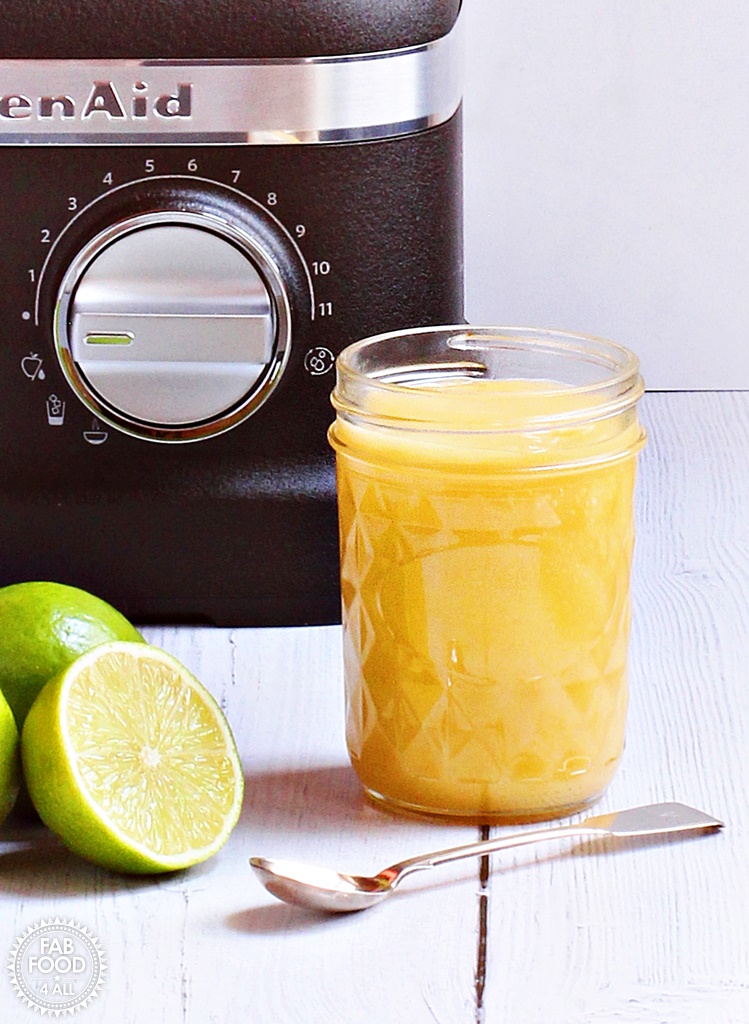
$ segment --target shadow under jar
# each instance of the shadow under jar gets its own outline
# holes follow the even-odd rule
[[[629,581],[633,540],[633,496],[636,456],[646,440],[635,409],[644,389],[635,355],[605,340],[545,330],[462,326],[394,332],[355,343],[339,356],[333,402],[338,414],[329,435],[337,456],[347,733],[351,761],[369,795],[392,809],[482,822],[545,819],[569,814],[595,802],[610,782],[623,750],[628,693],[626,668],[630,615]]]

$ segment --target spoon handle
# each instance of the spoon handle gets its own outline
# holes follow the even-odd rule
[[[466,858],[483,855],[511,848],[542,842],[556,838],[574,836],[579,837],[595,835],[601,836],[608,834],[605,830],[582,825],[557,826],[536,830],[516,833],[447,849],[408,859],[383,870],[379,875],[389,879],[400,878],[413,871],[425,869]]]
[[[586,819],[576,824],[524,831],[430,853],[403,861],[382,871],[379,877],[394,881],[413,871],[428,868],[453,861],[553,839],[568,837],[638,837],[681,832],[702,832],[722,827],[722,822],[684,804],[668,803],[650,805]]]

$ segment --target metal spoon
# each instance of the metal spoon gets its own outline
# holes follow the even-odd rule
[[[459,846],[409,859],[385,868],[373,877],[350,875],[326,868],[291,861],[253,857],[250,864],[268,891],[282,901],[310,909],[339,913],[367,909],[391,894],[407,874],[456,860],[556,838],[573,837],[640,837],[670,833],[700,833],[723,828],[722,822],[700,811],[679,803],[658,803],[584,819],[581,823],[510,834],[497,838]]]

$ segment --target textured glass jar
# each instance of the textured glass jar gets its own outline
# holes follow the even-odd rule
[[[530,820],[570,814],[594,801],[607,787],[622,754],[628,694],[626,664],[630,614],[629,580],[633,539],[633,495],[636,455],[646,440],[635,407],[644,389],[634,354],[608,341],[544,330],[455,326],[399,332],[359,341],[339,355],[333,403],[338,414],[329,436],[337,454],[347,731],[351,761],[369,795],[393,808],[477,821]]]

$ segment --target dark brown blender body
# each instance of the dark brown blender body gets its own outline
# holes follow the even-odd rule
[[[344,15],[311,1],[295,4],[156,3],[28,7],[13,0],[0,11],[0,360],[4,392],[0,414],[0,585],[27,579],[54,579],[94,591],[138,620],[248,625],[333,622],[340,618],[334,468],[326,441],[335,355],[348,343],[366,335],[410,325],[453,323],[463,318],[459,25],[457,3],[349,3]]]

